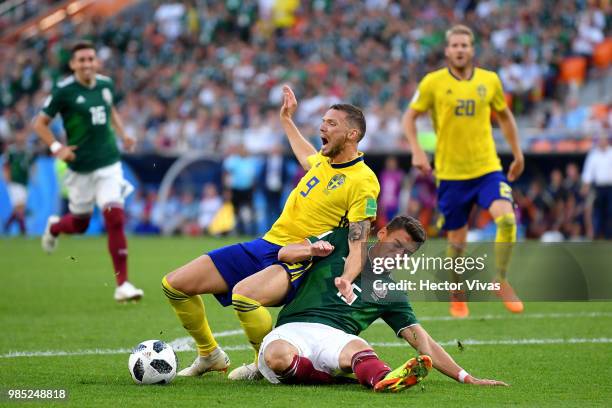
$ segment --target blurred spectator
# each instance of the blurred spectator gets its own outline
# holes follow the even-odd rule
[[[282,195],[284,187],[289,178],[287,162],[283,154],[283,150],[281,145],[275,145],[265,157],[263,168],[261,174],[262,179],[260,184],[263,188],[265,199],[265,211],[266,225],[271,226],[281,214],[282,206]]]
[[[161,34],[162,34],[170,41],[174,41],[182,34],[183,28],[183,18],[186,11],[185,5],[179,2],[172,3],[165,3],[160,5],[156,10],[154,18],[158,25]]]
[[[237,222],[237,231],[239,234],[254,235],[254,227],[253,193],[257,171],[257,163],[255,158],[248,155],[246,149],[242,144],[231,150],[223,163],[225,185],[231,190],[231,201],[233,205]]]
[[[212,183],[206,183],[202,190],[202,196],[199,204],[198,215],[198,226],[204,233],[208,233],[209,226],[223,205],[223,200],[219,194],[216,186]]]
[[[407,213],[419,219],[423,226],[425,226],[429,234],[433,235],[438,230],[434,224],[436,220],[434,216],[437,203],[437,194],[435,180],[432,174],[424,174],[416,169],[412,169],[409,174],[405,188],[408,192],[408,206]]]
[[[134,232],[137,228],[143,219],[145,215],[145,205],[146,205],[144,192],[141,188],[137,188],[126,203],[126,207],[125,211],[126,215],[126,231]]]
[[[152,213],[152,221],[154,225],[158,227],[163,235],[172,235],[177,229],[182,219],[181,210],[181,202],[174,189],[172,189],[164,203],[156,200],[153,206]]]
[[[595,197],[593,205],[593,238],[605,237],[607,239],[612,239],[612,149],[606,136],[602,135],[599,139],[597,145],[588,153],[583,170],[582,179],[586,189],[593,189]]]
[[[149,234],[160,234],[160,228],[153,223],[153,217],[157,200],[157,194],[156,190],[149,190],[144,198],[144,202],[143,203],[142,192],[138,191],[134,198],[127,203],[129,203],[128,210],[128,214],[132,217],[136,219],[136,223],[133,227],[133,232],[136,234],[150,235]]]
[[[216,236],[228,234],[235,230],[236,221],[234,213],[235,213],[231,200],[231,190],[224,190],[223,195],[223,203],[221,207],[214,217],[209,225],[208,230],[209,233]]]
[[[579,106],[579,101],[574,97],[570,97],[567,102],[567,108],[565,116],[564,127],[571,130],[580,130],[584,123],[588,119],[589,113],[588,108],[583,106]]]
[[[550,182],[547,188],[547,196],[550,196],[551,200],[551,206],[547,212],[547,216],[551,220],[552,225],[549,229],[556,231],[561,231],[566,221],[566,208],[567,192],[563,184],[563,173],[558,169],[553,169],[550,175]]]
[[[15,221],[18,225],[21,235],[26,235],[26,226],[25,222],[26,212],[26,206],[28,193],[27,189],[30,172],[30,168],[32,165],[35,157],[32,151],[27,147],[27,132],[25,128],[17,126],[14,130],[14,141],[6,148],[4,164],[4,175],[12,208],[12,212],[4,224],[3,229],[5,233],[9,233],[11,226]]]
[[[544,187],[544,183],[539,179],[535,179],[530,182],[527,192],[523,193],[519,188],[514,190],[515,201],[519,209],[521,220],[526,229],[526,234],[527,238],[539,238],[546,232],[551,230],[552,221],[548,215],[554,206],[554,201],[551,195]]]
[[[566,178],[564,182],[564,187],[567,192],[566,213],[566,218],[567,222],[565,230],[566,234],[573,240],[582,238],[586,232],[585,227],[585,192],[582,186],[579,169],[575,163],[569,163],[566,167]]]
[[[199,209],[199,203],[195,201],[194,193],[190,190],[182,192],[181,199],[180,220],[174,233],[181,233],[179,234],[194,236],[199,234],[200,230],[198,225]]]
[[[405,173],[399,168],[397,158],[393,156],[391,156],[386,159],[384,168],[379,177],[380,187],[381,187],[379,200],[379,204],[385,220],[380,221],[383,225],[390,221],[398,213],[399,207],[400,192]]]
[[[562,60],[576,54],[591,55],[596,44],[612,33],[607,2],[560,2],[545,0],[524,4],[493,1],[468,2],[390,1],[256,1],[175,0],[171,1],[139,2],[109,20],[69,19],[43,33],[0,48],[0,59],[14,63],[0,65],[0,135],[4,124],[16,120],[28,122],[41,104],[39,90],[47,91],[66,73],[67,49],[74,38],[91,38],[99,47],[105,70],[116,79],[120,110],[125,111],[126,128],[140,139],[139,149],[164,151],[179,154],[195,149],[211,151],[236,143],[247,143],[247,150],[253,153],[264,152],[278,134],[267,130],[278,129],[275,115],[270,114],[280,103],[280,88],[283,82],[291,82],[301,101],[296,117],[299,126],[319,119],[322,110],[340,100],[361,106],[368,117],[369,132],[362,150],[404,148],[398,119],[424,73],[443,65],[444,31],[460,20],[474,28],[479,66],[498,71],[519,112],[531,113],[530,106],[544,97],[559,97],[564,85],[557,81]],[[579,130],[588,116],[572,115],[570,106],[568,127]],[[268,133],[270,138],[249,137]]]

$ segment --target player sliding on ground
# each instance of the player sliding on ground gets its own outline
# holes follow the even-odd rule
[[[278,252],[283,246],[326,231],[338,226],[348,226],[350,233],[346,240],[349,249],[342,282],[351,282],[361,271],[365,257],[362,247],[370,227],[370,221],[376,216],[376,201],[379,191],[379,185],[375,175],[367,165],[356,147],[367,131],[362,111],[352,105],[342,104],[333,105],[324,115],[320,128],[322,147],[319,152],[302,136],[292,119],[297,107],[297,101],[291,89],[285,85],[280,119],[294,153],[307,172],[289,196],[280,217],[264,237],[248,242],[223,247],[201,256],[164,277],[162,281],[163,290],[183,325],[194,339],[199,353],[193,364],[177,374],[183,376],[197,376],[209,371],[225,371],[229,365],[229,360],[214,338],[208,323],[200,294],[213,294],[224,307],[232,304],[250,342],[257,353],[264,336],[272,330],[272,318],[264,306],[284,304],[290,288],[297,288],[311,264],[307,261],[293,265],[282,265],[278,260]],[[260,271],[257,284],[237,289],[238,282]]]
[[[143,291],[135,287],[128,281],[127,260],[127,241],[124,230],[125,219],[123,207],[125,198],[132,190],[132,186],[124,179],[115,137],[115,133],[120,136],[126,149],[131,151],[136,141],[126,134],[121,118],[114,106],[115,97],[113,80],[96,72],[99,65],[94,45],[88,42],[79,42],[73,46],[69,65],[74,74],[59,82],[45,102],[42,110],[34,120],[33,129],[49,147],[54,156],[68,164],[65,180],[69,202],[69,213],[60,217],[53,215],[49,217],[41,242],[44,251],[50,253],[56,250],[59,234],[81,234],[86,233],[95,204],[99,207],[103,216],[108,238],[108,250],[112,258],[117,286],[114,295],[116,301],[139,300],[143,295]],[[57,114],[61,115],[68,145],[64,145],[57,141],[49,127],[52,120]]]
[[[338,228],[323,237],[334,248],[330,255],[316,260],[293,300],[283,308],[279,314],[275,329],[264,338],[258,362],[259,371],[271,382],[295,384],[332,383],[352,372],[361,384],[377,391],[399,391],[415,384],[425,377],[432,366],[444,374],[463,383],[482,385],[507,385],[501,381],[481,379],[472,376],[462,369],[440,345],[436,343],[418,322],[405,292],[376,293],[363,286],[353,285],[357,298],[349,305],[340,295],[333,280],[344,272],[344,258],[348,255],[347,236],[349,232],[346,228]],[[426,238],[424,229],[418,221],[410,217],[398,216],[378,232],[376,243],[369,245],[367,268],[372,268],[371,261],[377,257],[390,257],[414,253]],[[397,336],[404,339],[421,354],[393,370],[379,358],[370,345],[357,335],[379,318],[383,319],[393,330]],[[313,237],[306,242],[286,246],[279,251],[279,259],[289,262],[304,260],[319,238]],[[376,276],[385,283],[393,283],[388,273]],[[363,271],[361,283],[365,275],[369,271]]]
[[[447,231],[449,256],[461,257],[465,249],[468,229],[467,223],[470,212],[475,203],[489,211],[497,226],[495,253],[497,277],[501,286],[499,293],[509,311],[519,313],[523,311],[523,305],[506,279],[513,244],[516,240],[516,226],[511,188],[507,181],[514,182],[524,169],[524,160],[518,138],[518,130],[513,116],[505,101],[501,82],[495,73],[474,66],[474,35],[468,27],[459,25],[447,30],[445,54],[448,62],[448,67],[430,73],[423,78],[403,118],[403,126],[412,150],[412,165],[425,172],[430,172],[431,168],[427,157],[417,140],[416,118],[428,111],[432,111],[432,118],[437,137],[435,156],[435,175],[438,181],[438,205],[443,218],[443,228]],[[502,132],[512,150],[514,160],[511,164],[506,178],[495,149],[491,126],[491,107],[495,110]],[[468,317],[469,311],[464,292],[453,292],[451,296],[450,314],[456,317]],[[457,273],[451,273],[455,282],[459,281]]]

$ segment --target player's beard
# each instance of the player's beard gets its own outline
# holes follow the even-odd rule
[[[344,149],[346,142],[347,138],[346,134],[343,139],[333,146],[332,146],[327,154],[323,154],[323,155],[332,159],[339,155]],[[327,142],[330,143],[332,142]]]

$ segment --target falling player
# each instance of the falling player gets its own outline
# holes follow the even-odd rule
[[[94,45],[88,42],[79,42],[72,47],[70,64],[73,74],[59,83],[46,100],[41,112],[34,119],[34,129],[51,150],[55,157],[66,162],[69,168],[66,172],[65,183],[68,191],[69,213],[61,217],[50,215],[42,240],[42,248],[49,253],[55,251],[59,234],[82,234],[87,230],[95,203],[101,209],[108,237],[108,247],[114,268],[117,286],[114,295],[116,301],[139,300],[143,295],[143,291],[135,287],[128,281],[127,260],[127,243],[124,231],[124,199],[133,187],[123,178],[119,152],[111,125],[120,137],[126,149],[131,150],[136,142],[126,134],[122,121],[114,105],[114,84],[110,78],[97,74],[98,62]],[[62,119],[67,139],[67,146],[56,140],[49,127],[52,120],[59,113]]]
[[[332,105],[324,115],[320,128],[323,147],[319,152],[304,138],[292,120],[297,107],[297,101],[291,89],[285,85],[283,103],[280,112],[280,119],[293,151],[301,165],[307,172],[289,196],[280,217],[263,237],[252,241],[219,248],[199,257],[167,275],[162,281],[163,290],[183,325],[196,341],[198,355],[192,365],[178,373],[183,376],[197,376],[208,372],[228,369],[229,360],[214,338],[208,323],[200,294],[214,294],[223,306],[232,305],[251,344],[257,352],[263,338],[272,328],[272,318],[265,307],[283,304],[289,288],[296,288],[310,266],[309,262],[281,266],[276,255],[282,246],[343,225],[348,226],[350,233],[348,239],[349,251],[342,282],[351,282],[360,273],[365,258],[362,249],[370,228],[370,223],[376,214],[376,200],[379,193],[379,185],[375,174],[364,162],[363,154],[356,147],[367,131],[362,111],[352,105],[342,104]],[[255,274],[258,280],[254,284],[235,290],[240,281]]]
[[[523,311],[523,305],[508,282],[506,274],[511,255],[512,245],[516,240],[516,224],[513,207],[511,188],[507,181],[514,182],[524,169],[524,158],[519,144],[517,127],[513,116],[505,101],[501,82],[496,74],[474,66],[474,38],[472,30],[462,24],[451,28],[446,35],[447,43],[445,53],[448,63],[448,67],[430,73],[423,78],[403,118],[403,126],[412,150],[412,165],[427,173],[431,168],[427,157],[417,140],[416,118],[430,110],[437,137],[435,156],[435,175],[438,180],[438,205],[443,218],[443,228],[447,231],[449,256],[460,257],[465,249],[468,227],[468,217],[474,203],[489,210],[497,226],[495,251],[497,278],[501,286],[500,294],[508,311],[519,313]],[[502,132],[511,148],[514,159],[505,178],[495,148],[490,121],[491,107],[495,110]],[[451,293],[450,314],[456,317],[467,317],[469,312],[464,292]]]
[[[399,391],[415,384],[423,378],[433,366],[442,373],[459,382],[478,385],[507,385],[501,381],[481,379],[471,376],[455,362],[452,358],[427,332],[418,322],[405,293],[398,291],[378,293],[374,290],[373,280],[365,278],[372,275],[372,260],[414,253],[426,238],[424,229],[416,219],[405,216],[397,216],[377,233],[377,242],[368,246],[368,259],[362,278],[355,283],[357,295],[350,305],[342,298],[334,284],[334,279],[343,273],[345,258],[348,252],[346,240],[348,232],[347,228],[338,228],[321,237],[312,237],[302,243],[287,245],[279,251],[279,259],[289,262],[298,262],[308,256],[313,246],[324,240],[335,249],[327,257],[317,258],[293,300],[281,310],[274,330],[264,338],[258,362],[260,372],[272,383],[332,383],[352,372],[361,384],[377,391]],[[370,345],[357,335],[379,318],[391,327],[395,335],[403,339],[416,349],[421,356],[411,359],[392,371],[377,355]],[[382,285],[393,283],[389,272],[375,275]]]

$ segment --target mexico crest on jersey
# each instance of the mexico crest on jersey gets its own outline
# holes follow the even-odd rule
[[[327,185],[327,190],[331,191],[336,189],[340,187],[344,184],[346,177],[344,174],[335,174],[330,180]]]
[[[102,91],[102,96],[104,100],[108,105],[112,105],[113,103],[111,91],[107,88],[103,88]]]

